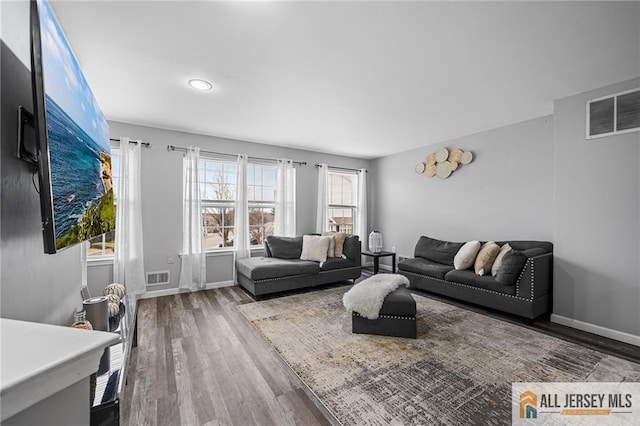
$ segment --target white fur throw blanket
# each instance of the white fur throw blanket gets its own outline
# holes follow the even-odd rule
[[[409,281],[405,276],[397,274],[377,274],[356,284],[348,291],[343,295],[343,303],[346,309],[350,312],[355,312],[368,319],[378,319],[380,310],[387,295],[395,290],[402,285],[409,287]]]

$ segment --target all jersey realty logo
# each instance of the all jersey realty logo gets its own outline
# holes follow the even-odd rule
[[[542,424],[554,418],[557,424],[604,425],[640,425],[640,383],[593,383],[589,382],[571,383],[512,383],[512,424]]]
[[[533,392],[528,390],[520,394],[520,407],[519,418],[537,418],[537,395]]]

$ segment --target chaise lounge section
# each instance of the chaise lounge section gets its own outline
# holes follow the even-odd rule
[[[236,260],[237,282],[257,300],[262,296],[270,294],[348,280],[355,280],[361,276],[361,244],[357,235],[345,235],[341,257],[328,257],[325,262],[320,262],[300,259],[303,247],[303,237],[290,237],[268,236],[264,245],[264,256],[241,259]]]
[[[551,242],[539,241],[510,241],[496,242],[500,247],[507,243],[522,257],[524,266],[513,274],[513,282],[506,284],[490,274],[479,276],[471,269],[458,270],[454,268],[454,258],[465,243],[448,242],[421,236],[416,245],[414,258],[404,260],[398,263],[399,273],[407,277],[411,284],[411,288],[419,289],[524,317],[527,322],[549,312],[551,305],[553,246]]]

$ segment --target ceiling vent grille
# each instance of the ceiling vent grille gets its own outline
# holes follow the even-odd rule
[[[601,137],[626,133],[640,131],[640,89],[634,89],[632,90],[587,101],[587,139],[591,139]]]

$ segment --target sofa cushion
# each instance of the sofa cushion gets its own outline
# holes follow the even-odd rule
[[[547,253],[544,249],[540,248],[529,248],[531,249],[523,250],[522,252],[527,258],[539,256],[539,255]]]
[[[496,281],[491,275],[478,276],[471,270],[453,270],[446,274],[445,279],[448,281],[485,289],[511,295],[515,294],[515,286],[511,285],[505,285]]]
[[[501,265],[497,272],[495,279],[497,282],[506,285],[513,285],[524,266],[527,260],[527,256],[523,252],[516,250],[510,250],[504,257]]]
[[[358,235],[345,235],[345,239],[344,241],[342,254],[349,259],[354,260],[361,255],[361,248],[360,241]],[[338,258],[338,242],[336,242],[336,255]]]
[[[474,262],[479,251],[481,247],[481,243],[478,241],[470,241],[465,243],[456,254],[454,258],[454,265],[455,269],[462,270],[467,269],[474,265]]]
[[[459,243],[443,241],[424,236],[421,236],[418,241],[415,248],[414,257],[419,257],[433,261],[441,264],[453,266],[454,257],[465,243]]]
[[[274,278],[278,278],[290,276],[313,274],[319,273],[320,269],[318,263],[307,261],[275,258],[263,257],[252,257],[236,260],[236,268],[239,273],[253,280],[260,280]]]
[[[402,286],[387,295],[380,310],[379,315],[412,316],[416,315],[416,304],[409,290],[406,287]]]
[[[516,240],[512,241],[508,241],[496,242],[501,246],[506,243],[509,243],[514,250],[523,251],[533,248],[540,248],[547,252],[553,252],[553,245],[551,242],[543,241],[527,241]]]
[[[446,273],[452,270],[454,268],[449,265],[445,265],[422,258],[412,258],[410,259],[406,259],[398,263],[398,269],[404,271],[440,279],[444,279]]]
[[[500,248],[500,251],[497,256],[491,268],[491,275],[495,277],[497,274],[497,272],[502,263],[503,259],[507,252],[511,251],[512,250],[511,246],[507,243]]]
[[[329,258],[321,264],[320,270],[322,271],[335,270],[344,268],[355,267],[355,261],[350,259],[346,259],[339,257],[332,257],[334,258]]]
[[[501,248],[494,242],[490,241],[484,244],[479,251],[474,263],[474,270],[476,274],[480,276],[490,274],[491,272],[491,268]]]
[[[306,260],[310,261],[323,262],[327,260],[327,255],[330,242],[330,237],[326,236],[318,236],[304,235],[303,237],[302,252],[300,256],[300,260]]]
[[[299,259],[302,252],[302,245],[303,241],[302,237],[267,236],[266,241],[269,251],[272,257],[286,259]]]

